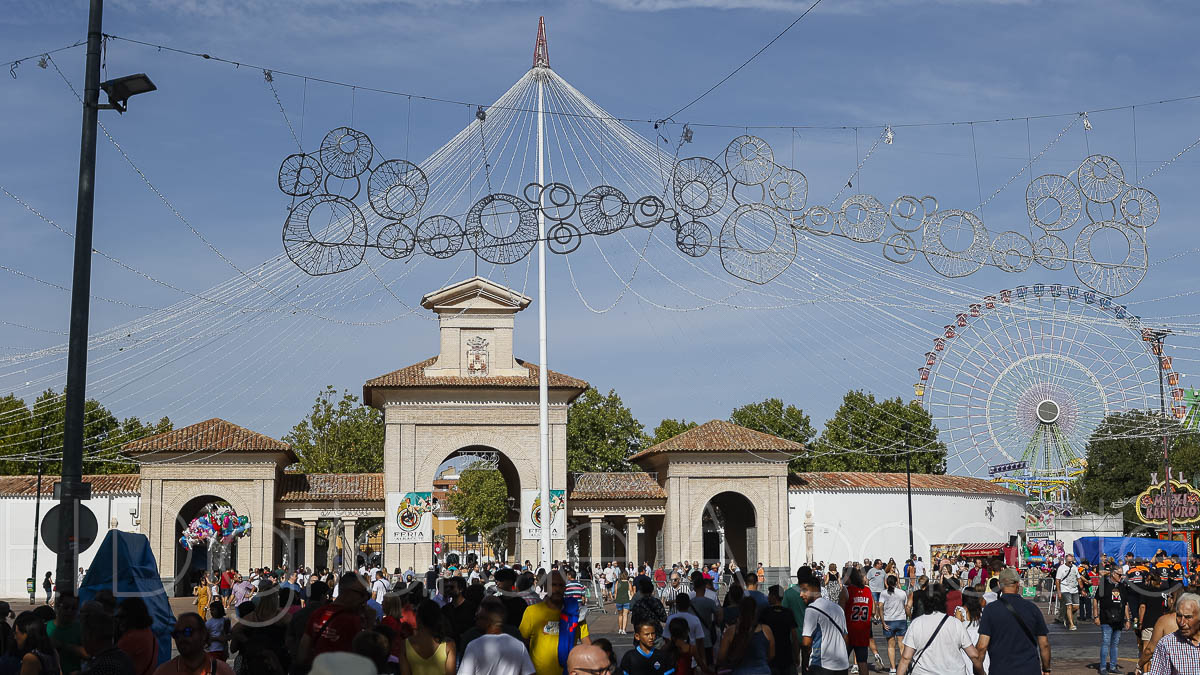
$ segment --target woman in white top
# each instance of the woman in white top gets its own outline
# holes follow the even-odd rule
[[[925,614],[914,619],[903,639],[903,649],[898,671],[900,675],[967,675],[973,671],[967,664],[977,652],[962,622],[945,614],[945,592],[938,583],[930,586],[927,592],[930,599],[930,610]],[[969,658],[964,662],[963,653]]]
[[[897,662],[896,658],[897,654],[902,648],[901,643],[908,627],[908,616],[906,608],[907,600],[907,595],[904,590],[897,588],[898,578],[894,575],[889,575],[886,579],[886,589],[879,594],[879,599],[876,606],[884,636],[886,638],[889,663],[894,666]]]

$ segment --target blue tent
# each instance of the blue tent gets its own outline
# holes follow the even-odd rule
[[[1188,546],[1187,542],[1138,537],[1102,537],[1092,536],[1079,538],[1073,543],[1073,553],[1077,560],[1087,560],[1093,563],[1099,562],[1100,552],[1121,561],[1127,553],[1131,552],[1138,559],[1151,559],[1159,549],[1163,550],[1168,556],[1177,554],[1186,571],[1188,562]]]
[[[97,593],[105,588],[111,590],[119,601],[122,597],[137,595],[145,601],[153,621],[152,630],[159,642],[159,664],[169,659],[172,651],[171,634],[175,622],[153,553],[148,540],[145,536],[113,529],[109,531],[100,546],[79,590],[79,599],[81,604],[94,598]]]

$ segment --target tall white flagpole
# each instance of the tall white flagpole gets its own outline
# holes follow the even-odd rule
[[[550,489],[551,467],[549,441],[548,401],[547,327],[546,254],[546,231],[543,199],[539,193],[538,230],[538,309],[539,331],[539,366],[538,373],[539,407],[540,497],[542,523],[540,545],[540,565],[549,571],[552,561],[552,514],[550,506],[551,494]],[[544,184],[543,92],[545,73],[539,70],[536,74],[538,81],[537,156],[538,185]],[[539,41],[544,39],[544,25],[539,22]]]

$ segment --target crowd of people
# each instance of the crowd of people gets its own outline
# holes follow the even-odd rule
[[[153,621],[145,601],[139,597],[116,598],[111,591],[102,591],[81,607],[73,593],[59,593],[52,607],[47,604],[14,616],[8,603],[0,603],[0,675],[69,675],[83,673],[98,675],[151,675],[170,672],[159,667],[159,643],[152,630]]]
[[[55,603],[0,622],[0,674],[239,675],[329,674],[478,675],[774,675],[867,673],[873,670],[922,675],[1049,673],[1052,667],[1047,625],[1040,608],[1021,594],[1022,587],[1038,583],[999,561],[938,560],[930,573],[916,557],[900,565],[880,560],[802,566],[788,583],[768,585],[766,570],[683,563],[660,567],[609,564],[581,568],[555,563],[549,571],[526,565],[432,566],[423,573],[366,566],[344,572],[256,569],[243,575],[233,568],[203,575],[194,589],[196,611],[179,616],[170,630],[178,654],[159,666],[159,647],[146,604],[137,596],[118,600],[105,591],[80,608],[72,595],[60,593]],[[1174,562],[1160,555],[1149,561],[1103,559],[1095,568],[1077,565],[1070,555],[1046,572],[1068,630],[1089,615],[1102,629],[1101,672],[1115,672],[1120,632],[1135,630],[1143,673],[1200,673],[1200,598]],[[616,611],[617,645],[589,631],[589,610]]]

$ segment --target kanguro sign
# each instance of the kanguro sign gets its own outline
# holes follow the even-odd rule
[[[1166,525],[1169,507],[1172,524],[1176,526],[1200,523],[1200,491],[1191,485],[1171,478],[1167,481],[1154,483],[1138,496],[1136,503],[1136,514],[1139,521],[1151,525]],[[1165,487],[1169,482],[1170,488]]]

